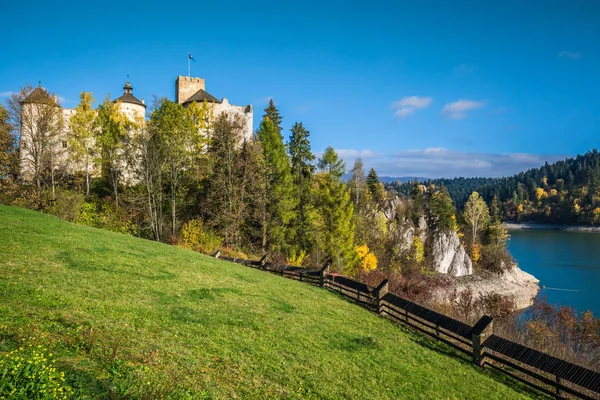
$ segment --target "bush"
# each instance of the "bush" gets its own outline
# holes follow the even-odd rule
[[[51,354],[45,355],[46,350],[40,346],[34,347],[30,345],[11,352],[0,358],[0,399],[68,399],[74,391],[70,387],[64,384],[64,372],[58,372],[54,366],[54,361]]]
[[[138,232],[137,226],[131,220],[123,206],[117,210],[112,200],[104,200],[93,202],[83,202],[80,208],[80,212],[75,222],[79,224],[112,231],[125,234],[136,235]]]
[[[48,212],[62,219],[72,222],[78,220],[81,214],[84,201],[84,195],[77,192],[66,190],[57,190],[55,199],[48,208]]]
[[[202,220],[198,219],[193,219],[184,224],[181,230],[179,246],[203,253],[208,254],[215,252],[222,244],[222,239],[215,234],[208,230],[204,229]]]

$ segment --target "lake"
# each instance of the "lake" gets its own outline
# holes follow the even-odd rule
[[[547,230],[510,230],[511,239],[509,246],[509,250],[519,265],[521,269],[533,275],[540,280],[540,288],[543,284],[547,289],[541,289],[540,295],[545,295],[550,304],[571,306],[579,311],[591,310],[596,317],[600,317],[600,233]]]

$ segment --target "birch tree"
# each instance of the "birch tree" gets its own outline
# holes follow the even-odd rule
[[[92,93],[86,92],[80,93],[80,102],[75,110],[75,114],[71,116],[69,123],[68,142],[69,153],[73,160],[76,167],[81,168],[85,171],[86,183],[86,196],[90,195],[90,178],[95,158],[95,150],[94,131],[96,127],[96,112],[92,107],[95,101],[92,96]]]
[[[55,95],[40,87],[34,88],[28,86],[23,88],[17,93],[13,94],[8,103],[11,123],[19,133],[20,145],[22,178],[27,181],[32,181],[35,186],[38,208],[42,208],[42,193],[49,180],[54,193],[55,179],[55,169],[60,158],[60,137],[64,128],[64,122],[60,105]]]
[[[478,192],[473,192],[469,198],[465,206],[464,216],[466,221],[470,226],[472,237],[472,244],[475,245],[477,240],[477,235],[486,225],[489,221],[490,218],[488,208],[484,200],[480,196]]]

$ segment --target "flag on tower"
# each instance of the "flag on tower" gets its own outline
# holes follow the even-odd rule
[[[195,62],[195,60],[191,54],[189,52],[188,54],[188,58],[193,61]]]

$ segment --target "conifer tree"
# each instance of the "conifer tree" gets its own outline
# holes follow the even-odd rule
[[[368,187],[371,194],[371,195],[375,196],[376,192],[377,192],[380,181],[379,182],[378,176],[374,168],[370,168],[366,181]]]
[[[288,147],[291,163],[291,171],[293,183],[293,197],[296,201],[290,228],[291,235],[290,235],[292,250],[297,256],[301,252],[310,253],[314,244],[313,212],[312,189],[315,168],[314,163],[315,157],[311,150],[309,138],[310,132],[304,128],[301,122],[293,125],[291,129],[291,134]]]
[[[271,121],[279,133],[281,134],[282,130],[282,116],[281,116],[279,111],[276,107],[272,98],[269,101],[269,105],[265,108],[263,118],[268,117]]]
[[[350,193],[345,185],[340,181],[345,171],[345,165],[332,148],[328,146],[318,163],[320,171],[317,175],[316,204],[319,217],[318,226],[318,242],[320,249],[330,261],[335,269],[340,270],[353,268],[356,262],[356,254],[354,250],[354,225],[352,221],[353,209],[353,204],[350,197]]]
[[[428,192],[429,195],[431,211],[433,219],[433,223],[439,230],[456,230],[456,224],[455,209],[451,198],[446,187],[442,186],[439,190],[435,190],[434,186],[431,185]]]
[[[290,165],[281,133],[281,127],[274,124],[270,118],[269,113],[276,118],[280,115],[271,101],[269,106],[257,132],[257,136],[262,145],[267,175],[267,183],[266,188],[268,196],[264,214],[263,227],[263,251],[286,251],[286,244],[290,238],[289,225],[293,217],[293,210],[294,206]]]

